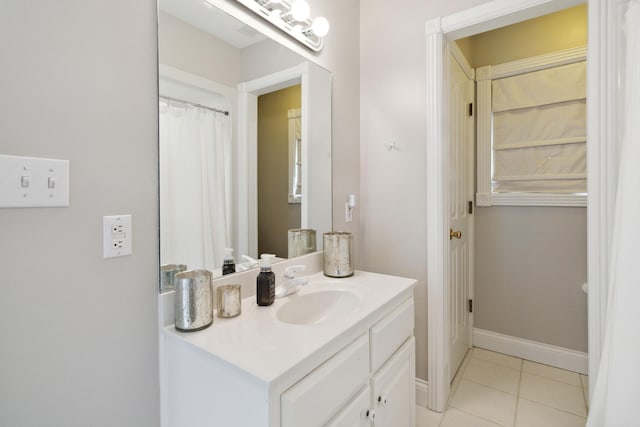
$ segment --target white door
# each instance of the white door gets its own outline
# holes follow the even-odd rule
[[[467,77],[453,55],[449,54],[450,70],[450,188],[450,247],[450,275],[449,294],[451,347],[450,360],[450,380],[453,378],[471,344],[472,322],[469,308],[471,296],[471,282],[473,227],[471,214],[474,189],[473,159],[474,123],[470,107],[474,99],[474,82]]]

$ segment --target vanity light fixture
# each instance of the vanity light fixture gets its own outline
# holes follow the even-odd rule
[[[314,20],[310,19],[310,7],[306,0],[235,0],[237,1],[291,36],[314,51],[318,52],[322,49],[324,40],[322,39],[329,33],[329,23],[327,19],[323,17],[316,17]]]

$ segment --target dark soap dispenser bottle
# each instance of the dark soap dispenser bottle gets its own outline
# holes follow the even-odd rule
[[[225,275],[236,272],[236,268],[235,263],[233,257],[233,249],[231,248],[225,248],[225,255],[222,267],[222,275]]]
[[[271,269],[271,259],[276,255],[268,254],[261,254],[261,270],[257,277],[256,286],[256,292],[257,304],[260,306],[268,306],[272,305],[275,299],[275,276]]]

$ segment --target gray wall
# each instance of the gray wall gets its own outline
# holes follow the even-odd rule
[[[3,273],[0,282],[0,426],[159,426],[159,406],[157,307],[158,274],[157,146],[156,1],[80,1],[30,2],[7,0],[0,2],[0,50],[2,54],[0,154],[70,159],[70,208],[0,209],[0,261]],[[102,259],[102,215],[133,214],[133,256],[112,259]]]
[[[580,287],[587,279],[587,243],[586,208],[560,207],[491,207],[476,209],[475,222],[476,232],[475,273],[475,327],[504,334],[585,352],[587,351],[587,296]]]
[[[418,280],[415,296],[416,374],[419,378],[427,380],[427,296],[426,173],[426,49],[425,23],[429,19],[450,14],[486,2],[482,0],[406,0],[392,4],[384,0],[360,1],[360,64],[361,68],[360,97],[361,119],[360,126],[361,197],[355,210],[361,214],[361,224],[356,238],[360,245],[357,254],[358,267],[372,271],[414,278]],[[395,141],[400,151],[388,151],[383,144]]]

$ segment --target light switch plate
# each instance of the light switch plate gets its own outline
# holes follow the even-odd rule
[[[0,155],[0,208],[41,207],[69,207],[69,160],[64,160]]]
[[[115,215],[113,216],[103,216],[103,257],[108,258],[132,255],[132,215]]]

